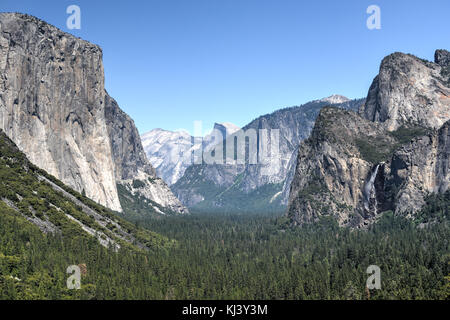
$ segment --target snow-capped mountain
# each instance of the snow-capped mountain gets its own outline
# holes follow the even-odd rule
[[[192,164],[192,155],[195,150],[201,148],[198,143],[198,139],[195,139],[196,144],[194,146],[194,137],[190,135],[187,131],[171,131],[160,129],[155,129],[146,133],[141,136],[143,146],[148,158],[150,162],[155,168],[158,176],[162,178],[167,184],[171,185],[177,182],[184,174],[186,168]],[[239,130],[240,128],[234,124],[225,122],[226,123],[216,123],[212,131],[203,137],[203,150],[207,150],[218,142],[214,139],[214,130],[217,130],[225,138]]]

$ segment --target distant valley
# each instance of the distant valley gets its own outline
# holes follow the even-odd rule
[[[443,49],[436,50],[434,60],[428,61],[410,54],[396,52],[384,58],[365,98],[353,99],[335,95],[262,115],[241,128],[218,119],[208,135],[158,129],[140,135],[133,120],[106,91],[102,48],[67,33],[33,16],[17,13],[0,13],[0,299],[11,300],[123,300],[209,300],[220,299],[285,300],[324,299],[331,300],[450,299],[449,229],[450,195],[450,52]],[[368,266],[376,265],[383,273],[383,289],[369,288],[366,281]],[[73,291],[69,279],[71,267],[80,270],[80,287]]]

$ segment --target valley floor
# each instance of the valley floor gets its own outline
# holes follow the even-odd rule
[[[69,241],[51,236],[45,236],[35,227],[23,221],[12,212],[0,214],[0,299],[448,299],[450,266],[448,212],[435,207],[440,222],[419,229],[418,223],[396,217],[388,213],[368,231],[341,229],[332,221],[325,219],[320,223],[300,228],[291,228],[285,218],[262,215],[237,215],[221,216],[199,215],[166,217],[135,221],[135,224],[176,240],[175,247],[158,247],[146,253],[123,250],[117,253],[99,246],[95,239],[90,240],[73,238]],[[87,271],[82,277],[82,290],[67,290],[66,285],[66,267],[73,264],[85,264]],[[381,289],[367,291],[365,287],[368,276],[366,270],[369,265],[378,265],[381,270]]]

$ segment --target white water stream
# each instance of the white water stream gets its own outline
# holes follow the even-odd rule
[[[370,200],[373,198],[375,200],[374,207],[375,212],[373,213],[377,214],[377,206],[376,191],[374,183],[379,170],[380,164],[378,164],[375,168],[375,170],[373,171],[369,180],[366,184],[364,188],[364,195],[365,197],[364,202],[364,206],[367,211],[371,210],[370,209]]]

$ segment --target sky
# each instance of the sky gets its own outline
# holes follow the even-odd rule
[[[116,100],[122,109],[132,117],[141,134],[155,128],[170,130],[184,129],[193,133],[194,121],[202,121],[204,131],[210,130],[215,122],[231,122],[241,127],[259,116],[286,107],[298,105],[335,94],[340,94],[352,98],[365,97],[372,80],[378,73],[380,62],[386,55],[398,51],[410,53],[428,60],[433,60],[435,49],[450,49],[450,0],[417,1],[413,0],[316,0],[312,1],[290,0],[138,0],[118,1],[96,0],[0,0],[0,11],[28,13],[44,20],[71,34],[99,45],[103,48],[106,90]],[[81,29],[69,30],[66,23],[69,16],[65,11],[72,4],[81,8]],[[366,12],[370,4],[380,7],[381,29],[368,30],[366,22],[371,15]]]

